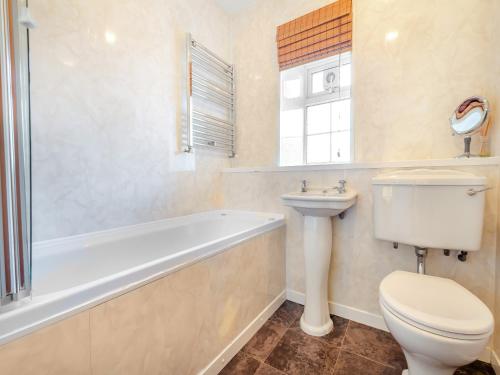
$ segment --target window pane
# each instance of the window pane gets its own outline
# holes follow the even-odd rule
[[[341,131],[343,132],[332,133],[331,138],[332,136],[332,161],[337,162],[346,162],[350,160],[350,131]]]
[[[330,161],[330,134],[322,134],[320,135],[313,135],[307,137],[307,163],[324,163]]]
[[[334,97],[338,97],[339,91],[341,71],[340,73],[340,67],[336,66],[339,62],[334,62],[336,63],[326,67],[322,70],[318,72],[311,73],[309,77],[311,82],[309,83],[311,92],[309,94],[316,95],[330,95],[335,94]]]
[[[303,137],[295,137],[291,138],[282,138],[280,141],[280,165],[299,165],[303,164]]]
[[[302,83],[300,78],[295,79],[285,80],[283,84],[283,94],[285,98],[290,99],[297,98],[301,96],[301,89]]]
[[[340,71],[340,86],[342,87],[346,87],[351,85],[351,64],[346,64],[341,66]]]
[[[350,130],[350,108],[351,100],[349,99],[347,100],[337,101],[332,103],[332,120],[333,124],[331,129],[334,131]]]
[[[329,132],[331,131],[331,106],[330,102],[325,104],[318,105],[312,106],[307,108],[307,134],[315,134]]]
[[[299,107],[299,109],[284,111],[281,112],[280,121],[280,137],[292,137],[303,136],[303,124],[304,120],[303,109]]]
[[[324,75],[323,71],[312,74],[312,93],[315,94],[320,93],[324,91]]]

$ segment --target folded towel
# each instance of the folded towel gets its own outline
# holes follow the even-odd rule
[[[471,110],[478,107],[484,110],[484,106],[480,98],[474,97],[467,100],[461,104],[455,114],[457,119],[460,119],[467,115]]]

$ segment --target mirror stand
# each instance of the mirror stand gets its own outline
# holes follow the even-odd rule
[[[464,153],[456,157],[459,158],[464,158],[477,157],[480,155],[475,155],[471,154],[470,150],[471,146],[471,142],[472,138],[471,136],[468,136],[464,138]]]

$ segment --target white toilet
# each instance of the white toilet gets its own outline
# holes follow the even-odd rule
[[[379,291],[379,300],[384,319],[391,333],[403,349],[411,375],[452,375],[456,369],[477,359],[486,346],[493,331],[493,317],[486,305],[466,289],[449,279],[401,271],[395,271],[383,279]]]
[[[473,294],[453,280],[425,275],[425,258],[428,248],[462,251],[461,260],[465,260],[467,252],[480,250],[484,210],[485,178],[458,171],[417,170],[413,171],[402,171],[373,178],[375,238],[392,241],[395,248],[400,243],[415,246],[418,273],[395,271],[384,278],[379,287],[379,301],[383,317],[390,331],[403,350],[409,367],[402,373],[412,375],[452,375],[456,369],[477,359],[486,346],[493,331],[494,319],[488,307]]]

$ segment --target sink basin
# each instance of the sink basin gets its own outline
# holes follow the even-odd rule
[[[345,193],[340,194],[336,191],[332,189],[323,190],[317,189],[319,190],[310,190],[306,192],[297,192],[286,194],[281,197],[285,205],[292,207],[304,215],[310,216],[329,217],[338,215],[346,210],[354,204],[356,200],[357,193],[353,190],[349,190]]]
[[[333,323],[330,317],[328,302],[328,279],[332,245],[332,224],[331,217],[338,215],[343,219],[343,212],[355,204],[357,195],[355,191],[349,189],[344,193],[338,193],[336,189],[327,188],[323,189],[310,189],[305,192],[298,192],[286,194],[281,197],[285,205],[292,207],[304,216],[304,226],[303,230],[305,271],[305,303],[304,312],[300,320],[300,328],[309,335],[318,336],[324,336],[333,330]]]

